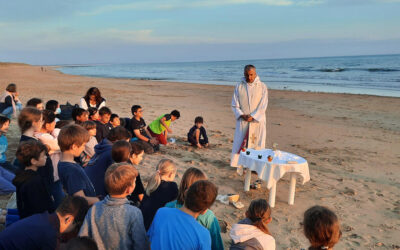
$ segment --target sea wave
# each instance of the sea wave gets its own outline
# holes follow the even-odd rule
[[[297,71],[312,72],[335,72],[354,71],[358,71],[377,72],[399,72],[400,70],[400,69],[394,68],[322,68],[318,69],[308,68],[298,68]]]

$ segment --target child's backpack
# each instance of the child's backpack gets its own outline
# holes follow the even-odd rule
[[[65,105],[61,104],[60,106],[61,112],[59,116],[60,116],[59,120],[72,120],[72,112],[74,108],[79,108],[79,105],[75,104],[76,105],[73,105],[68,102]]]

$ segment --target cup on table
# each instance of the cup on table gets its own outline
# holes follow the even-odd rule
[[[258,155],[258,159],[262,159],[262,155]]]
[[[250,151],[246,151],[246,155],[250,155]]]

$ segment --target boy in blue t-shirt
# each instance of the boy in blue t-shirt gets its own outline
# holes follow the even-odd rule
[[[184,205],[181,209],[164,207],[159,209],[147,234],[151,243],[151,249],[166,249],[170,250],[177,249],[211,249],[211,240],[209,231],[195,220],[200,214],[204,214],[207,210],[215,201],[218,191],[216,186],[208,180],[200,180],[191,185],[186,194]]]
[[[62,155],[58,165],[58,173],[64,190],[71,196],[79,196],[84,197],[88,202],[90,206],[99,200],[96,195],[93,185],[81,166],[74,161],[74,158],[79,156],[85,148],[85,144],[89,141],[90,137],[88,131],[79,125],[70,125],[62,128],[58,137],[58,142]]]

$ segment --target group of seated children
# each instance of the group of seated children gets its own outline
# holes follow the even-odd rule
[[[116,121],[118,116],[112,114],[98,90],[94,87],[81,101],[81,107],[73,111],[73,122],[59,121],[56,126],[56,116],[60,109],[56,101],[46,104],[46,110],[39,110],[43,105],[40,99],[35,98],[19,113],[18,122],[21,134],[14,164],[7,163],[5,156],[8,144],[4,135],[9,128],[10,118],[0,115],[0,191],[5,193],[16,192],[17,209],[0,210],[0,222],[6,224],[6,229],[0,232],[0,249],[57,249],[62,242],[67,249],[207,249],[220,250],[224,249],[219,222],[210,208],[216,199],[218,189],[201,170],[193,167],[186,170],[178,186],[175,180],[178,166],[170,159],[160,160],[145,187],[140,176],[140,164],[145,152],[153,152],[157,143],[166,144],[171,122],[179,118],[181,114],[176,110],[159,117],[147,127],[143,119],[143,109],[138,105],[132,106],[132,118],[129,125],[132,133]],[[232,239],[231,249],[275,249],[275,241],[267,227],[271,220],[271,208],[265,200],[253,200],[246,212],[246,218],[233,226],[230,235]],[[331,249],[338,241],[341,235],[337,216],[327,208],[316,206],[307,210],[304,216],[304,231],[311,244],[310,249]],[[202,117],[196,117],[194,126],[188,132],[188,140],[192,145],[201,148],[209,145]],[[93,120],[98,115],[98,120]]]

